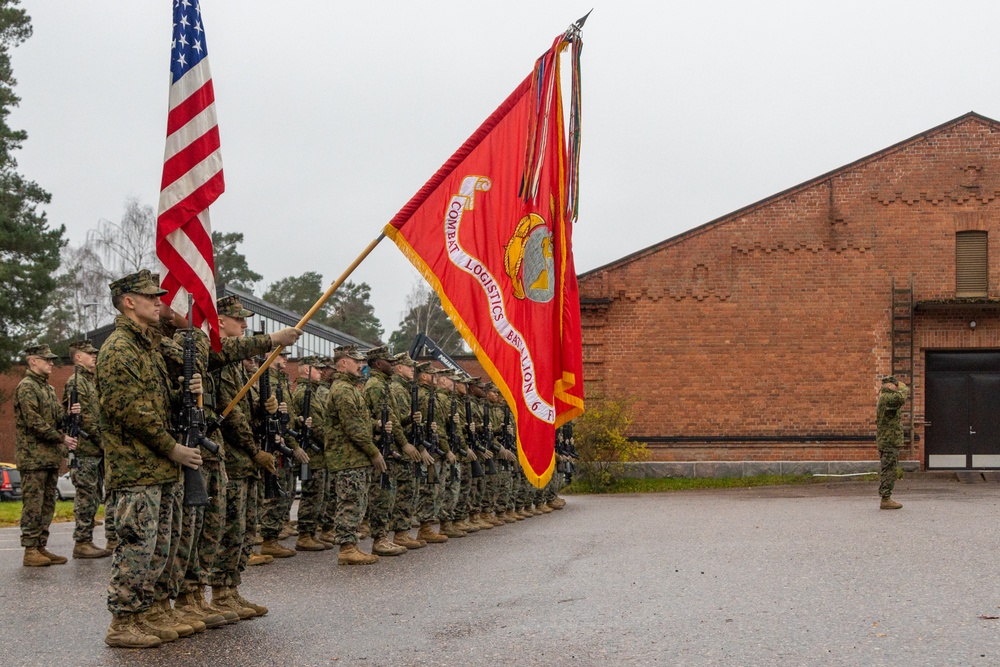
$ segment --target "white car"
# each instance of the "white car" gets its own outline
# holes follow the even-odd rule
[[[56,497],[59,500],[70,500],[74,499],[76,494],[74,485],[70,477],[70,473],[66,472],[57,478]]]

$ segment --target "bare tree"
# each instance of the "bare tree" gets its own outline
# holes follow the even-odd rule
[[[157,265],[155,250],[156,216],[152,206],[142,204],[136,196],[126,199],[125,210],[119,223],[115,223],[105,219],[99,221],[97,229],[89,231],[85,245],[100,259],[101,267],[105,272],[104,277],[112,279],[135,272],[144,268],[154,270]]]
[[[408,349],[417,333],[423,332],[430,336],[438,346],[448,354],[461,354],[469,351],[460,334],[445,312],[438,296],[423,279],[418,279],[406,300],[406,309],[397,330],[390,336],[389,344],[396,352]]]

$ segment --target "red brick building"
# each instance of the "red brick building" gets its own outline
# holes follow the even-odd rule
[[[776,470],[851,471],[877,459],[874,443],[874,411],[880,376],[893,372],[914,389],[905,419],[910,442],[900,458],[925,468],[1000,468],[1000,263],[1000,122],[970,113],[879,152],[579,276],[583,316],[585,380],[589,398],[635,396],[637,409],[632,435],[651,444],[654,459],[669,462],[702,462],[698,474],[728,474]],[[691,473],[676,465],[662,464],[665,473]]]

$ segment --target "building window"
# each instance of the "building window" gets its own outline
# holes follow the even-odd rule
[[[988,233],[984,231],[967,231],[956,233],[956,297],[986,297],[988,289]]]

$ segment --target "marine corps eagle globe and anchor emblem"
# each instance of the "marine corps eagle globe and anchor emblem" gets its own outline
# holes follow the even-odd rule
[[[555,292],[553,244],[552,232],[548,228],[544,219],[535,213],[529,213],[520,220],[513,235],[505,246],[504,262],[505,270],[513,285],[513,295],[518,299],[527,299],[539,303],[545,303],[553,300]]]

